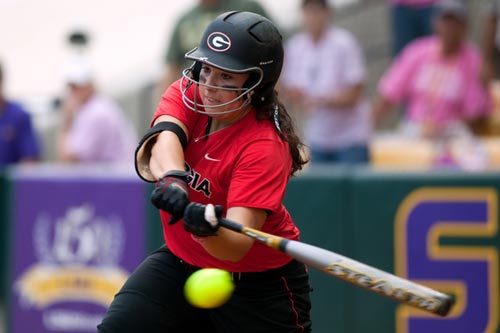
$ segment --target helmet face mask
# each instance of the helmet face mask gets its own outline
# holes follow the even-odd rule
[[[234,112],[249,104],[261,103],[272,95],[274,87],[278,80],[283,62],[283,54],[282,37],[272,22],[260,15],[249,12],[229,12],[220,15],[208,25],[203,35],[199,46],[188,52],[184,57],[194,61],[194,65],[183,71],[183,77],[181,81],[181,88],[184,104],[192,110],[203,113],[212,114],[208,110],[200,111],[203,107],[208,109],[227,105],[241,98],[246,98],[242,106],[234,110],[224,111],[224,113]],[[227,72],[239,74],[246,73],[250,74],[248,79],[242,88],[210,86],[200,82],[200,71],[203,63]],[[217,89],[242,92],[235,99],[217,106],[205,106],[187,97],[185,92],[194,84],[196,90],[199,85]]]
[[[260,78],[251,87],[246,87],[247,83],[242,87],[214,86],[200,81],[200,75],[201,63],[197,62],[182,72],[182,79],[180,82],[180,88],[184,105],[193,111],[200,113],[209,115],[218,114],[225,114],[234,112],[242,109],[251,103],[251,93],[260,83],[262,79],[262,75],[259,75]],[[223,103],[215,105],[208,105],[200,104],[197,100],[199,85],[208,88],[239,93],[235,98]],[[213,112],[211,109],[217,109],[231,104],[242,98],[246,98],[239,107],[230,110]],[[195,89],[193,100],[189,98],[186,93],[189,88],[194,85]],[[236,72],[231,73],[242,74]],[[226,71],[228,70],[220,69]]]

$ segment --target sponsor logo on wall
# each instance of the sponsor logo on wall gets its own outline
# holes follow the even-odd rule
[[[52,216],[43,212],[38,215],[35,221],[32,236],[34,253],[37,261],[26,270],[15,282],[15,288],[19,295],[23,307],[34,307],[43,312],[43,323],[49,330],[62,331],[88,329],[94,329],[102,317],[101,313],[95,314],[84,311],[59,308],[56,304],[71,300],[85,301],[107,307],[129,274],[118,265],[122,255],[125,241],[123,220],[117,215],[97,215],[91,203],[82,205],[69,207],[63,216]]]

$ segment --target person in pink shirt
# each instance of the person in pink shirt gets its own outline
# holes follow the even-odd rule
[[[392,52],[395,57],[407,44],[415,39],[422,37],[427,36],[432,34],[432,17],[434,6],[438,0],[389,0],[393,34],[392,39]]]
[[[435,35],[429,37],[421,38],[409,44],[395,60],[380,80],[378,89],[379,95],[376,99],[373,110],[375,119],[378,123],[391,110],[397,105],[406,104],[406,122],[417,136],[431,138],[441,136],[446,132],[456,128],[467,129],[463,125],[487,115],[489,111],[489,100],[487,90],[480,81],[481,59],[480,53],[475,46],[466,40],[467,30],[467,17],[465,8],[461,3],[455,0],[444,0],[438,4],[434,20]]]

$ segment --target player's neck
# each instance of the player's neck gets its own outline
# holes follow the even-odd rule
[[[230,117],[225,118],[221,118],[213,117],[211,124],[210,132],[214,133],[213,132],[221,130],[230,126],[237,122],[246,116],[252,108],[252,106],[248,105],[243,109],[239,112],[235,112],[235,114]]]

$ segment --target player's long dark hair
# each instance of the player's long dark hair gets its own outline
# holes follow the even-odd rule
[[[282,139],[288,143],[290,152],[292,159],[292,167],[291,174],[292,176],[304,166],[309,161],[303,154],[303,149],[305,146],[300,137],[297,135],[294,122],[288,113],[285,106],[281,102],[278,97],[278,93],[275,89],[270,98],[266,98],[263,102],[256,102],[254,99],[253,103],[256,107],[257,120],[269,120],[275,124],[275,127]],[[277,108],[277,124],[275,120],[275,116],[276,106]]]

